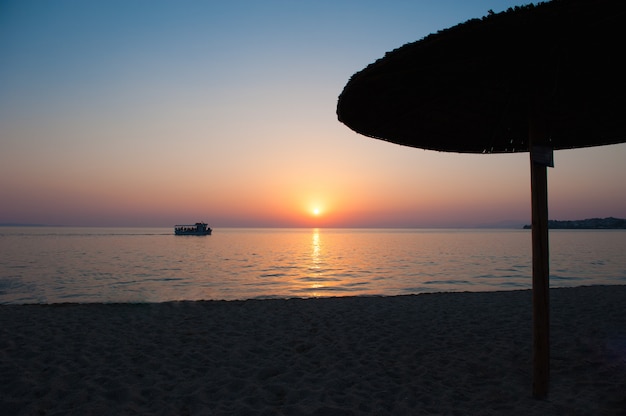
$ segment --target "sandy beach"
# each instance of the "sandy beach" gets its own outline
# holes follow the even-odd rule
[[[0,414],[9,415],[370,415],[626,415],[626,286],[593,286],[551,290],[551,380],[548,400],[536,400],[531,397],[531,291],[429,294],[412,296],[274,300],[181,302],[149,304],[0,305]]]

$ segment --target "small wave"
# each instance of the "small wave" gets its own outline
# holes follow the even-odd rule
[[[584,278],[572,276],[566,276],[550,274],[550,280],[554,280],[569,281],[584,280]]]
[[[268,274],[263,274],[259,275],[259,277],[264,278],[268,278],[283,277],[287,276],[287,274],[283,273],[272,273]]]
[[[334,277],[323,277],[317,276],[313,277],[309,276],[305,276],[297,279],[299,281],[310,283],[323,282],[327,282],[340,281],[342,280]]]
[[[458,285],[463,286],[465,285],[470,286],[474,284],[474,283],[467,280],[430,280],[432,281],[427,281],[423,282],[423,284],[430,285]]]

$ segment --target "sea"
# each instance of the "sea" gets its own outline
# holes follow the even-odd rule
[[[324,229],[216,228],[211,236],[175,236],[172,228],[0,227],[0,304],[105,303],[137,303],[191,300],[225,300],[354,296],[388,296],[440,292],[521,290],[532,288],[531,232],[523,229]],[[626,230],[550,230],[550,287],[626,284]]]

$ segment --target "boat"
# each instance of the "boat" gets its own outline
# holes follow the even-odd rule
[[[199,222],[192,225],[184,225],[186,224],[179,225],[175,225],[174,228],[175,235],[193,235],[197,236],[202,235],[211,235],[212,229],[206,225],[208,224],[201,222]]]

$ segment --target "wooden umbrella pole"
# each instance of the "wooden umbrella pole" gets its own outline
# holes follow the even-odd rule
[[[533,329],[533,382],[532,389],[534,397],[540,399],[547,397],[549,384],[549,262],[548,227],[547,166],[553,166],[552,148],[544,145],[545,141],[545,129],[540,114],[535,113],[531,122],[529,134],[530,138],[531,186],[532,221],[532,269]]]

